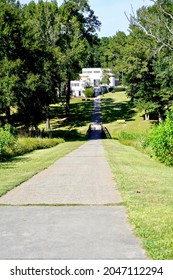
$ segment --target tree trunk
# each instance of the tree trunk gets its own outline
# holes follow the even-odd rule
[[[50,120],[48,116],[46,119],[46,130],[50,130]]]
[[[70,85],[70,78],[68,78],[66,86],[66,117],[69,118],[70,114],[70,92],[71,94]]]
[[[49,106],[47,106],[46,111],[46,130],[50,130],[50,124],[49,111]]]
[[[163,114],[160,112],[158,112],[158,121],[161,122],[163,121]]]
[[[7,106],[5,110],[6,114],[6,118],[8,123],[11,124],[11,117],[10,106],[8,106],[8,108]]]
[[[149,120],[150,118],[150,117],[149,113],[146,113],[145,111],[145,120]]]

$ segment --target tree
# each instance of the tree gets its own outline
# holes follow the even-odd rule
[[[10,121],[9,110],[11,105],[17,105],[20,118],[27,128],[31,126],[37,127],[39,123],[43,118],[47,118],[47,123],[49,128],[49,104],[56,101],[56,88],[60,88],[64,83],[66,86],[67,115],[69,113],[70,93],[70,80],[75,78],[82,66],[92,62],[92,47],[97,41],[97,37],[96,30],[99,29],[100,23],[92,10],[91,10],[87,0],[70,0],[66,1],[58,8],[57,1],[45,2],[39,0],[37,4],[33,1],[26,5],[22,6],[14,0],[0,0],[0,97],[0,101],[8,114],[8,121]]]
[[[18,72],[21,64],[20,58],[13,61],[7,59],[9,58],[5,57],[5,58],[1,60],[0,80],[0,102],[1,102],[6,114],[7,122],[11,124],[11,120],[10,107],[16,105],[17,101],[17,97],[16,96],[19,86],[18,85],[20,78],[19,80],[19,76]]]
[[[10,1],[0,0],[0,101],[6,113],[7,120],[10,124],[11,119],[10,116],[10,106],[15,105],[16,103],[16,97],[19,87],[19,83],[20,77],[19,79],[20,66],[22,63],[20,57],[20,53],[22,53],[21,40],[21,26],[20,9],[20,5],[14,1]]]
[[[131,23],[139,27],[151,40],[155,42],[155,46],[153,50],[153,54],[155,58],[153,63],[153,67],[155,74],[155,80],[159,88],[158,97],[160,106],[159,111],[160,118],[171,105],[173,100],[173,94],[172,71],[172,52],[170,53],[173,49],[173,42],[172,38],[173,32],[173,0],[155,1],[150,0],[153,4],[153,6],[147,8],[145,7],[139,9],[136,16],[133,14],[131,17]]]
[[[165,47],[169,49],[169,50],[173,50],[173,43],[172,39],[173,31],[173,1],[171,0],[150,0],[153,4],[153,6],[149,7],[143,7],[137,11],[137,17],[133,12],[130,16],[129,21],[131,25],[133,25],[137,26],[148,36],[154,39],[157,43],[160,48]]]
[[[49,104],[56,100],[56,88],[59,81],[59,77],[58,73],[59,68],[57,62],[59,54],[58,48],[56,45],[57,35],[56,30],[58,9],[56,1],[48,2],[39,1],[38,4],[31,2],[23,7],[22,11],[23,23],[23,39],[24,53],[23,62],[24,66],[23,69],[24,75],[22,76],[23,82],[23,87],[18,99],[18,106],[19,112],[24,122],[27,127],[32,126],[37,127],[38,123],[45,117],[47,120],[47,128],[49,128]]]
[[[63,78],[65,78],[66,82],[66,90],[65,88],[66,96],[66,113],[67,117],[69,116],[70,92],[70,81],[76,77],[82,67],[92,60],[92,56],[91,47],[95,44],[97,40],[97,36],[96,31],[100,28],[100,23],[94,13],[91,9],[89,5],[87,0],[65,0],[59,9],[58,24],[58,34],[57,45],[59,45],[61,49],[61,61],[60,63],[63,70],[62,73]]]
[[[127,35],[123,32],[120,31],[116,33],[116,35],[110,38],[108,46],[106,52],[107,57],[108,55],[108,67],[112,69],[112,70],[119,79],[122,84],[123,84],[123,62],[122,64],[123,56],[123,51],[126,45],[127,41]]]
[[[103,76],[101,82],[101,84],[104,84],[109,85],[110,82],[109,79],[110,78],[109,71],[105,69],[103,69]]]
[[[144,32],[139,29],[139,27],[131,26],[131,31],[129,36],[125,37],[125,42],[120,44],[121,48],[117,46],[115,50],[117,49],[117,56],[114,63],[115,63],[114,71],[122,70],[120,72],[124,73],[124,82],[127,86],[127,93],[129,97],[133,100],[139,109],[145,110],[145,115],[148,120],[150,113],[156,110],[160,111],[161,101],[158,93],[159,91],[159,85],[156,79],[156,74],[154,70],[154,64],[155,58],[153,50],[155,46],[154,41],[147,37]],[[114,41],[119,42],[115,37]]]

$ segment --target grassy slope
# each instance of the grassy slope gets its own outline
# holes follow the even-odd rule
[[[134,227],[137,235],[141,237],[144,246],[147,251],[150,258],[155,259],[173,259],[173,190],[172,186],[173,178],[173,168],[167,167],[162,164],[157,162],[146,155],[138,151],[131,147],[120,144],[117,140],[105,140],[104,144],[114,176],[128,211],[130,222]],[[151,127],[151,122],[144,121],[142,117],[130,105],[127,98],[124,93],[113,93],[106,95],[102,101],[102,112],[103,122],[108,128],[111,134],[114,138],[118,138],[120,131],[126,131],[132,133],[147,134]],[[118,124],[116,119],[126,119],[126,124]]]
[[[0,186],[0,196],[1,196],[21,183],[27,180],[40,171],[46,168],[58,159],[69,153],[73,150],[77,148],[85,142],[81,142],[83,141],[77,142],[69,142],[61,144],[52,148],[47,149],[43,150],[38,150],[27,154],[23,156],[16,157],[6,162],[0,163],[0,179],[1,177]]]
[[[102,98],[102,106],[101,104],[102,112],[102,117],[104,125],[107,127],[113,139],[119,139],[119,135],[121,131],[125,131],[125,132],[145,135],[148,133],[152,125],[152,121],[145,121],[143,118],[142,113],[137,112],[133,105],[129,100],[126,95],[125,92],[116,92],[118,93],[113,93],[105,94]],[[116,122],[119,120],[125,120],[125,123],[120,123]],[[130,141],[126,141],[128,142],[127,144],[137,145],[135,144],[137,143],[130,143]]]
[[[53,104],[50,106],[51,116],[50,125],[51,123],[51,129],[55,131],[59,137],[61,137],[67,139],[78,139],[80,138],[85,139],[86,133],[90,123],[91,123],[92,119],[93,105],[94,100],[91,97],[90,101],[82,101],[82,98],[72,98],[70,104],[70,118],[67,122],[66,120],[65,113],[65,103],[63,106],[61,103],[57,104]],[[43,123],[38,127],[41,129],[45,129],[45,123]]]
[[[56,160],[62,157],[78,147],[85,142],[79,141],[75,141],[78,139],[80,140],[84,140],[86,139],[85,135],[92,118],[93,104],[93,100],[87,102],[83,102],[81,98],[76,98],[71,100],[70,109],[71,114],[70,115],[71,118],[69,122],[64,121],[65,113],[65,106],[61,104],[52,105],[51,108],[51,129],[56,132],[56,136],[61,137],[65,137],[68,141],[67,143],[61,144],[53,148],[43,150],[39,150],[25,155],[16,157],[11,159],[6,162],[0,162],[0,197],[4,194],[21,183],[32,177],[33,175],[46,168]],[[45,128],[45,122],[40,125],[41,129]],[[75,140],[74,142],[71,139]]]
[[[162,164],[157,162],[145,155],[139,152],[132,147],[129,147],[121,144],[115,140],[104,140],[104,144],[112,170],[125,204],[128,210],[130,221],[135,228],[136,234],[142,238],[144,247],[145,247],[151,259],[173,259],[173,189],[172,185],[173,179],[173,168],[167,167]]]

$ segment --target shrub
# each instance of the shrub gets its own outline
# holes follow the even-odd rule
[[[167,112],[167,116],[165,121],[164,121],[158,125],[155,126],[151,133],[149,137],[149,142],[151,146],[153,153],[153,155],[157,157],[160,161],[165,163],[167,165],[173,165],[173,108],[171,111]]]
[[[56,145],[64,142],[65,141],[61,138],[33,138],[29,137],[27,138],[19,138],[15,145],[15,155],[20,155],[39,149],[44,149],[52,147]]]
[[[86,88],[85,91],[85,96],[86,98],[91,97],[95,96],[94,95],[94,90],[91,86],[90,88]]]
[[[118,139],[122,144],[134,147],[138,150],[139,150],[148,154],[149,152],[148,146],[147,137],[145,134],[139,133],[130,133],[126,131],[121,131],[118,136]]]
[[[29,137],[23,138],[25,137],[15,138],[9,131],[4,130],[3,134],[1,128],[0,133],[0,148],[1,146],[0,159],[2,160],[10,158],[16,156],[23,155],[23,154],[31,152],[38,149],[44,149],[49,148],[64,142],[64,139],[60,138],[35,138]]]
[[[4,128],[0,128],[0,159],[2,159],[8,157],[8,155],[13,154],[14,145],[15,145],[17,138],[15,137],[13,128],[9,125],[5,125],[5,127]]]
[[[139,134],[135,133],[130,133],[125,131],[121,131],[119,135],[119,140],[136,140],[139,136]]]
[[[119,92],[126,91],[126,87],[120,86],[116,87],[113,89],[113,92]]]

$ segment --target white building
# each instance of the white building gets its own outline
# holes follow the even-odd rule
[[[102,86],[110,88],[114,88],[116,86],[117,80],[116,78],[115,80],[115,75],[112,73],[111,73],[110,69],[94,68],[83,68],[81,74],[79,74],[79,80],[77,81],[71,81],[71,87],[72,95],[76,97],[80,96],[84,96],[84,92],[86,87],[90,86],[94,88],[96,93],[101,93],[102,87]],[[102,84],[102,80],[104,76],[104,71],[106,70],[109,76],[110,76],[108,85]]]

